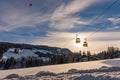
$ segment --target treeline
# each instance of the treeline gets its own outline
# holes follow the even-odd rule
[[[111,59],[115,58],[115,55],[119,53],[120,53],[120,50],[118,48],[112,47],[107,47],[109,48],[105,51],[103,51],[97,54],[94,54],[89,51],[81,51],[68,54],[63,54],[61,53],[57,54],[59,53],[53,54],[47,54],[43,56],[41,55],[38,56],[40,57],[30,57],[26,58],[22,57],[21,59],[16,59],[12,57],[8,59],[4,60],[4,59],[0,61],[0,69],[11,69],[22,68],[33,67],[37,66],[52,65],[58,64],[71,63],[77,62],[88,61],[98,60],[107,59]]]
[[[22,68],[33,67],[38,66],[45,65],[45,63],[42,59],[38,58],[36,59],[35,57],[31,57],[27,58],[27,59],[23,57],[20,59],[16,59],[12,57],[10,58],[9,58],[5,60],[1,60],[0,63],[0,68],[1,70],[12,69]]]
[[[77,57],[82,56],[82,55],[94,57],[100,60],[105,59],[111,59],[116,58],[116,56],[115,55],[118,54],[117,56],[118,57],[120,57],[120,52],[119,48],[113,47],[108,47],[109,48],[105,51],[102,51],[98,53],[94,54],[96,53],[91,53],[90,51],[84,52],[86,51],[81,51],[74,53],[75,55],[76,53]]]
[[[72,54],[53,54],[49,57],[44,57],[46,56],[42,57],[30,57],[26,58],[22,57],[23,58],[16,59],[12,57],[7,59],[2,59],[0,62],[0,68],[1,70],[12,69],[25,68],[38,66],[53,65],[58,64],[71,63],[75,62],[75,58],[79,57],[77,56],[82,56],[80,54],[76,54],[70,53]]]
[[[50,65],[61,64],[66,63],[70,63],[74,62],[74,55],[72,54],[67,55],[69,54],[52,54],[51,57],[30,57],[26,58],[22,57],[23,58],[16,59],[12,57],[7,59],[2,59],[0,62],[0,68],[1,70],[12,69],[25,68],[39,66]]]
[[[120,57],[120,51],[119,48],[116,48],[116,47],[108,47],[108,49],[106,51],[103,51],[97,54],[92,55],[98,57],[99,59],[113,59],[114,58]],[[116,54],[117,56],[115,56]],[[119,53],[119,54],[118,53]],[[118,55],[117,54],[118,54]]]

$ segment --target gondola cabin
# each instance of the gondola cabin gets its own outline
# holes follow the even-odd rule
[[[80,41],[81,43],[80,38],[77,37],[77,33],[76,35],[76,43],[80,43]]]
[[[80,38],[76,38],[76,43],[80,43]]]
[[[83,47],[88,47],[87,39],[85,39],[85,41],[83,43]]]
[[[88,45],[86,41],[83,43],[84,48],[85,47],[88,47]]]

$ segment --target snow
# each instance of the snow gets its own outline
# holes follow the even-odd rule
[[[20,69],[6,70],[1,70],[0,73],[0,78],[3,78],[10,74],[17,74],[21,76],[30,75],[34,75],[39,72],[42,71],[47,71],[55,73],[59,73],[66,72],[71,69],[83,70],[98,69],[104,66],[109,67],[115,67],[113,66],[117,67],[116,66],[120,67],[120,58],[116,58],[118,59],[111,59],[105,60],[93,61],[85,62],[73,63],[58,65],[45,66],[39,67],[28,68]],[[73,77],[77,76],[79,78],[74,80],[79,80],[81,74],[75,74]],[[113,74],[111,73],[109,73],[110,74],[115,76],[116,74],[120,74],[120,72],[113,72]],[[99,75],[98,77],[101,75],[105,74],[103,73],[98,73]],[[93,74],[95,73],[92,73],[90,74],[95,76],[97,73]],[[108,73],[106,73],[105,72],[106,76]],[[68,76],[70,77],[73,75]],[[74,79],[69,79],[72,80]],[[104,79],[99,79],[102,80]],[[65,80],[67,80],[66,78]]]
[[[50,58],[48,57],[40,57],[40,59],[42,59],[44,61],[50,61]]]
[[[50,51],[39,49],[35,49],[31,51],[36,52],[40,52],[45,54],[49,53],[52,54],[52,52]]]
[[[80,74],[82,73],[67,74],[57,74],[49,72],[38,72],[37,74],[33,75],[22,76],[15,74],[11,74],[5,77],[5,80],[120,80],[120,75],[119,77],[120,72],[99,72],[95,73],[97,72],[93,73],[84,73]]]
[[[34,53],[37,52],[41,52],[41,54],[44,53],[45,54],[49,53],[52,54],[52,52],[50,51],[38,49],[31,50],[29,49],[21,49],[20,51],[20,48],[18,53],[14,53],[15,49],[16,48],[10,48],[9,50],[5,52],[2,59],[5,59],[13,57],[13,58],[18,59],[22,57],[26,57],[24,58],[31,57],[38,57],[38,55]]]
[[[9,51],[7,52],[14,52],[15,48],[11,48],[7,50]]]
[[[4,56],[0,59],[1,62],[1,60],[6,61],[7,61],[8,57]]]
[[[0,59],[5,59],[5,60],[9,57],[4,56]]]
[[[39,56],[35,54],[35,53],[28,49],[23,49],[18,52],[20,53],[14,53],[15,48],[10,48],[8,51],[3,54],[3,58],[1,59],[11,58],[12,57],[16,59],[22,58],[23,57],[27,58],[28,57],[37,57]]]
[[[40,52],[42,54],[49,54],[47,53],[51,54],[55,54],[51,51],[40,49],[23,49],[15,48],[11,48],[7,50],[3,55],[2,60],[6,60],[7,58],[11,58],[12,57],[16,59],[19,59],[23,57],[26,58],[30,57],[34,57],[38,58],[39,57],[36,53],[35,55],[35,52]],[[50,59],[46,57],[41,57],[44,61],[48,61]],[[18,53],[15,53],[15,49],[19,50],[18,51]],[[57,51],[61,51],[61,49],[57,49]]]

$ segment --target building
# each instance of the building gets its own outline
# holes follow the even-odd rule
[[[98,58],[90,56],[84,55],[80,56],[79,58],[75,59],[75,62],[83,62],[88,61],[99,60]]]
[[[120,58],[120,52],[118,53],[117,53],[112,57],[115,58]]]
[[[0,60],[3,56],[3,53],[0,53]]]

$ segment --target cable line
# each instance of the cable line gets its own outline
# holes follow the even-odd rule
[[[91,21],[89,25],[96,21],[98,19],[103,15],[111,8],[120,0],[117,0],[115,1],[109,6],[99,15],[92,21]],[[87,39],[89,37],[93,35],[104,28],[105,27],[107,26],[102,26],[104,27],[101,27],[94,32],[90,34],[86,39],[85,37],[85,40],[83,44],[84,47],[86,47],[88,46]],[[87,28],[83,28],[82,31],[83,31]],[[87,46],[85,46],[85,45],[86,45]]]
[[[94,21],[95,21],[106,12],[118,2],[120,0],[116,0],[116,1],[112,3],[109,7],[105,9],[106,10],[102,12],[101,15],[100,14],[97,18],[96,17]],[[101,27],[92,33],[88,36],[86,37],[88,38],[96,33],[100,31],[105,27],[107,26],[102,26],[104,27]]]
[[[115,1],[111,4],[102,12],[101,13],[100,15],[99,15],[87,25],[87,27],[91,24],[95,22],[96,20],[97,22],[97,18],[98,19],[103,15],[112,7],[120,0],[117,0]],[[86,29],[86,27],[81,30],[81,31],[85,31]]]

